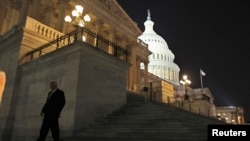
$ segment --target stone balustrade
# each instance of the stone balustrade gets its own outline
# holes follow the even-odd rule
[[[64,34],[46,25],[45,25],[38,21],[30,17],[27,17],[26,24],[25,23],[25,28],[41,35],[50,39],[50,40],[54,40],[58,38],[57,37],[61,36],[65,35]]]

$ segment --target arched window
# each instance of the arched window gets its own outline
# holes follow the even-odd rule
[[[1,71],[0,72],[0,103],[1,105],[3,93],[5,86],[6,80],[6,76],[5,72]]]

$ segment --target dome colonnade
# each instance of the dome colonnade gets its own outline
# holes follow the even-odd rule
[[[145,31],[137,38],[148,44],[149,49],[152,53],[149,57],[148,71],[153,74],[165,80],[177,85],[179,84],[179,74],[180,68],[174,63],[174,59],[175,57],[171,50],[169,48],[166,41],[159,35],[153,30],[154,23],[151,19],[150,11],[148,9],[148,14],[147,19],[144,23],[145,29]]]

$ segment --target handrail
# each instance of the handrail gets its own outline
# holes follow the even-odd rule
[[[64,47],[75,42],[80,39],[83,41],[83,37],[85,38],[84,42],[93,46],[101,50],[118,58],[122,60],[127,61],[127,57],[128,55],[127,50],[124,49],[115,43],[110,41],[104,37],[84,27],[80,27],[82,28],[78,28],[75,30],[62,36],[58,36],[56,39],[33,50],[26,53],[21,60],[22,61],[24,60],[29,61],[35,58],[37,58],[43,55],[54,51],[62,47]]]

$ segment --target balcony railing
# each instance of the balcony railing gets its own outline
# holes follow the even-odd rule
[[[82,27],[62,36],[56,36],[58,37],[54,40],[37,48],[33,50],[28,52],[22,57],[21,62],[26,62],[39,57],[45,54],[55,51],[60,48],[64,47],[77,41],[77,40],[81,40],[86,43],[101,50],[102,51],[114,56],[124,61],[127,61],[127,57],[128,55],[127,50],[124,49],[119,46],[115,43],[110,41],[104,37],[84,27]]]

